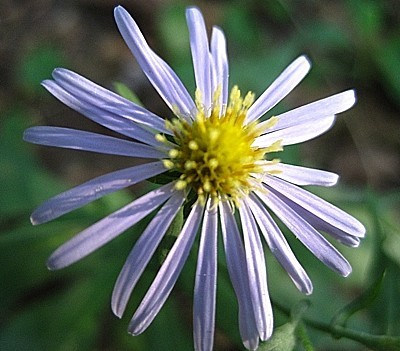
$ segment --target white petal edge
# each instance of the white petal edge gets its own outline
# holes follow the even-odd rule
[[[306,56],[300,56],[287,67],[275,80],[254,103],[249,109],[247,117],[247,124],[255,120],[256,120],[262,116],[277,104],[284,98],[300,83],[310,70],[311,66],[310,62]]]

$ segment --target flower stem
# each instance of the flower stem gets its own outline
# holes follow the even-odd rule
[[[400,351],[400,337],[387,335],[375,335],[360,331],[343,327],[338,325],[334,325],[312,319],[303,316],[302,321],[305,324],[300,324],[300,328],[305,326],[305,325],[320,331],[326,332],[336,338],[341,338],[343,337],[360,343],[374,350],[383,351]],[[275,307],[286,315],[290,316],[290,310],[281,305],[274,302]],[[302,335],[301,330],[297,331]]]

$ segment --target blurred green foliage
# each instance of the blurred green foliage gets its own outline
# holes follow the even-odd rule
[[[0,350],[192,350],[191,308],[197,247],[193,249],[176,287],[163,310],[148,330],[142,336],[130,337],[126,331],[129,319],[149,286],[158,268],[159,260],[153,260],[135,290],[125,316],[119,321],[112,314],[109,306],[113,284],[130,249],[145,226],[145,220],[105,247],[81,262],[59,272],[48,272],[45,265],[47,257],[57,246],[92,223],[124,205],[133,198],[130,192],[117,192],[51,223],[35,227],[29,223],[29,215],[40,202],[66,189],[66,182],[54,175],[36,147],[22,142],[22,131],[39,120],[41,112],[32,101],[42,101],[46,98],[39,81],[49,77],[53,68],[64,65],[75,66],[63,55],[62,43],[42,44],[39,40],[16,60],[13,78],[16,87],[5,109],[1,111],[0,130],[0,263]],[[245,3],[237,1],[198,2],[210,24],[216,18],[227,35],[230,60],[230,80],[242,89],[261,93],[288,63],[303,52],[317,62],[310,76],[296,92],[312,97],[327,85],[344,89],[350,86],[362,86],[361,97],[365,97],[370,89],[393,110],[400,108],[400,44],[399,7],[395,1],[349,0],[317,3],[312,1],[299,2],[288,0],[259,1],[254,0]],[[400,190],[380,184],[384,190],[373,189],[373,184],[356,179],[357,186],[341,185],[333,189],[310,189],[358,218],[367,226],[367,236],[358,249],[339,248],[353,265],[353,274],[344,280],[324,267],[287,232],[289,242],[313,280],[315,293],[307,297],[310,307],[293,318],[293,310],[304,297],[297,291],[279,265],[267,255],[270,294],[274,302],[276,333],[272,340],[259,348],[265,350],[339,350],[365,350],[363,345],[373,350],[400,350],[398,339],[379,340],[385,345],[375,343],[377,335],[400,336],[400,247],[399,226]],[[170,1],[159,7],[153,21],[154,36],[161,53],[178,73],[192,92],[194,87],[184,9],[189,3],[185,1]],[[219,261],[216,350],[242,350],[238,329],[236,300],[227,273],[222,246]],[[304,156],[299,146],[287,147],[281,158],[290,163],[302,164]],[[128,87],[120,83],[115,90],[131,98]],[[276,106],[274,113],[284,110],[290,103]],[[354,137],[357,133],[349,123],[347,133]],[[357,143],[361,156],[363,151]]]

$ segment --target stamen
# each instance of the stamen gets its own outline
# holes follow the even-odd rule
[[[187,182],[182,180],[178,180],[175,185],[175,189],[180,190],[182,190],[186,188],[187,186]]]
[[[178,157],[180,152],[176,149],[172,149],[168,151],[170,152],[168,153],[171,158],[176,158]]]
[[[163,162],[163,164],[166,169],[170,169],[174,168],[174,164],[171,160],[165,159],[161,161]]]
[[[190,140],[188,145],[189,149],[190,149],[194,151],[195,151],[199,149],[199,147],[196,141],[192,140]]]
[[[198,201],[205,201],[210,195],[216,203],[220,201],[227,201],[236,207],[240,205],[240,199],[252,190],[262,188],[261,180],[264,174],[269,174],[277,170],[272,166],[275,161],[265,161],[265,154],[282,150],[282,140],[276,141],[269,146],[260,148],[252,147],[254,141],[268,129],[277,123],[278,119],[274,116],[265,122],[259,123],[257,121],[246,124],[247,112],[254,100],[254,94],[250,91],[243,99],[238,87],[234,86],[230,95],[230,100],[226,109],[223,113],[219,104],[221,91],[220,86],[214,94],[209,117],[205,114],[200,91],[196,91],[196,105],[198,109],[193,121],[184,120],[177,118],[167,122],[166,126],[174,134],[174,142],[176,146],[169,150],[169,159],[163,161],[164,166],[168,169],[173,169],[181,173],[179,180],[174,184],[176,189],[183,190],[189,187],[197,192]],[[170,143],[163,135],[156,136],[157,140]]]

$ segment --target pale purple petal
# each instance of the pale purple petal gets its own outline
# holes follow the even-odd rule
[[[91,132],[59,127],[41,126],[29,128],[24,132],[24,140],[32,143],[49,146],[95,152],[105,154],[135,157],[142,158],[163,158],[167,155],[165,153],[147,145]]]
[[[242,225],[244,242],[249,280],[250,290],[255,318],[258,330],[261,340],[266,340],[272,335],[273,327],[272,307],[270,302],[267,284],[267,279],[266,264],[262,244],[254,218],[246,202],[242,202],[239,208],[240,217]]]
[[[306,294],[311,294],[313,288],[312,283],[306,272],[298,261],[290,247],[281,231],[266,209],[254,195],[250,196],[252,201],[247,201],[262,233],[272,253],[287,272],[294,283],[299,290]]]
[[[210,111],[215,108],[215,93],[217,89],[217,68],[214,61],[214,57],[213,57],[211,52],[209,53],[210,69],[210,91],[213,92],[212,95],[212,107],[208,110]],[[221,95],[217,101],[217,106],[220,106],[221,97]],[[221,109],[220,111],[220,116],[221,114]]]
[[[138,26],[126,10],[123,7],[119,6],[114,9],[115,20],[122,36],[135,57],[140,66],[154,87],[170,108],[174,113],[178,107],[180,114],[189,115],[195,110],[195,105],[192,99],[183,84],[171,68],[157,55],[150,49]]]
[[[55,81],[50,80],[42,81],[42,85],[54,96],[66,105],[95,122],[122,135],[130,137],[154,146],[162,146],[162,144],[155,139],[154,133],[141,127],[132,119],[128,117],[122,116],[122,112],[113,113],[103,108],[86,103],[78,96],[73,95],[59,86]],[[166,127],[157,127],[153,124],[152,124],[154,128],[161,132],[166,133]]]
[[[272,127],[267,130],[267,133],[295,126],[299,128],[303,128],[303,125],[307,125],[320,119],[333,116],[334,115],[345,111],[352,107],[355,103],[356,99],[354,90],[349,90],[308,104],[276,116],[278,119],[277,123]],[[262,122],[263,124],[268,122]]]
[[[219,102],[221,109],[221,114],[223,114],[227,105],[228,101],[228,94],[229,84],[228,80],[229,76],[229,71],[227,53],[226,40],[222,30],[217,27],[213,27],[211,39],[211,52],[213,60],[213,64],[215,75],[215,80],[213,83],[213,93],[217,88],[221,89],[221,94]]]
[[[197,202],[193,207],[191,212],[188,217],[182,230],[166,258],[156,277],[153,282],[131,320],[128,330],[131,334],[136,335],[140,334],[148,327],[164,304],[177,280],[179,275],[188,256],[193,243],[204,212],[204,206]]]
[[[108,194],[132,185],[156,175],[164,172],[165,168],[162,162],[158,161],[128,168],[116,171],[93,179],[60,194],[46,201],[34,211],[31,217],[31,222],[36,225],[47,222],[87,204]]]
[[[347,260],[337,251],[335,247],[326,240],[320,233],[301,217],[289,206],[277,196],[272,187],[267,187],[267,193],[259,191],[258,190],[257,195],[280,219],[295,236],[321,261],[330,268],[342,275],[347,277],[351,272],[351,267]]]
[[[259,337],[252,304],[250,297],[250,291],[245,252],[239,230],[231,209],[227,202],[223,201],[219,203],[221,226],[228,271],[235,292],[237,297],[239,310],[239,327],[240,333],[244,346],[248,349],[253,350],[257,349],[259,342]]]
[[[339,176],[334,173],[317,169],[309,168],[281,163],[271,165],[271,170],[278,171],[273,173],[273,176],[294,184],[304,186],[310,185],[327,186],[332,186],[336,184],[338,180]]]
[[[305,56],[301,56],[288,66],[264,92],[254,103],[249,109],[247,117],[247,122],[251,122],[259,118],[281,101],[284,98],[299,84],[306,75],[311,67],[309,60]]]
[[[190,38],[190,44],[195,75],[196,87],[201,93],[203,100],[205,111],[210,111],[213,91],[211,91],[211,69],[209,52],[210,53],[206,27],[205,24],[204,19],[200,11],[196,7],[186,9],[186,14],[187,22]]]
[[[60,269],[72,264],[93,252],[113,239],[145,217],[159,206],[171,196],[173,192],[174,183],[170,183],[148,193],[94,224],[75,236],[57,249],[50,257],[48,261],[48,269]]]
[[[52,75],[56,83],[67,92],[81,100],[82,106],[88,105],[92,105],[109,112],[117,114],[122,118],[146,127],[163,131],[169,131],[165,127],[165,120],[142,107],[126,99],[115,93],[100,86],[80,75],[67,69],[59,68],[54,70]]]
[[[351,235],[339,229],[331,224],[326,222],[322,219],[311,213],[298,205],[281,194],[276,193],[277,196],[289,206],[300,216],[306,220],[309,224],[319,231],[323,231],[327,233],[332,237],[338,241],[343,244],[351,247],[355,247],[359,246],[360,242],[360,238],[356,236]]]
[[[316,120],[312,122],[304,123],[268,133],[256,138],[251,147],[267,147],[276,141],[280,140],[282,146],[296,144],[304,142],[312,139],[324,133],[330,129],[334,124],[336,119],[334,115]]]
[[[176,191],[157,213],[141,235],[129,255],[119,275],[114,287],[111,304],[114,314],[121,318],[124,312],[130,296],[136,284],[146,267],[163,237],[179,210],[184,200],[184,193]]]
[[[359,237],[364,237],[365,233],[365,228],[361,223],[349,214],[305,190],[289,183],[271,176],[267,176],[262,179],[264,183],[270,186],[283,195],[319,218],[333,226],[351,235]]]
[[[194,293],[193,316],[193,325],[195,350],[202,351],[212,351],[214,339],[215,320],[217,265],[217,255],[218,209],[213,200],[209,197],[207,203],[202,226],[196,273]]]

